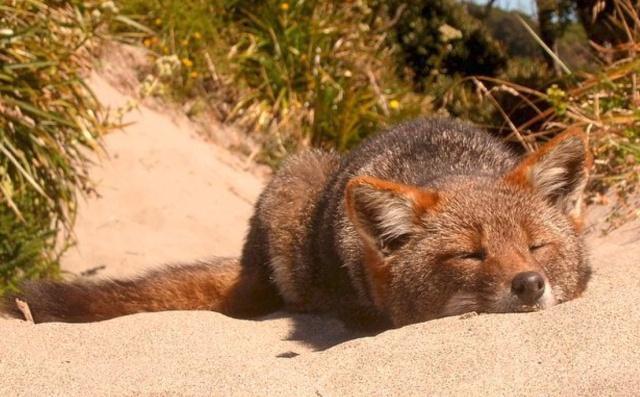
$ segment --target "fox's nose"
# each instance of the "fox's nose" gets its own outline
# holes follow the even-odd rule
[[[524,304],[531,305],[535,304],[539,298],[543,295],[545,287],[544,279],[540,273],[531,271],[518,273],[513,279],[511,286],[512,291]]]

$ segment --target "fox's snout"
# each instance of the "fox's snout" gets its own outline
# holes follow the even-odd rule
[[[506,295],[502,295],[503,299],[498,299],[498,304],[494,306],[490,305],[485,310],[489,312],[526,312],[546,309],[558,303],[558,299],[555,295],[549,280],[544,273],[537,271],[528,271],[517,272],[511,279],[510,286],[507,284],[505,289]]]
[[[511,283],[511,292],[525,305],[535,305],[543,295],[545,290],[545,282],[543,277],[540,273],[531,271],[517,273]]]

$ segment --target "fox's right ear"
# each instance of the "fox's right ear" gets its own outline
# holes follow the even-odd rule
[[[367,176],[353,178],[346,186],[346,206],[347,214],[361,238],[373,248],[380,250],[392,248],[417,229],[422,214],[438,202],[438,192],[424,190],[411,186]]]
[[[509,183],[532,189],[542,194],[551,203],[557,206],[561,211],[577,220],[582,217],[582,195],[587,182],[589,169],[591,165],[591,157],[588,146],[586,135],[579,128],[573,128],[555,137],[536,151],[528,155],[510,172],[505,176],[505,180]]]

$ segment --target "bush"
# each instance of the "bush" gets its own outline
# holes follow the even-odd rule
[[[403,62],[413,71],[413,78],[417,88],[422,91],[427,90],[434,77],[439,74],[468,76],[473,75],[495,76],[507,65],[504,51],[477,19],[467,14],[463,6],[452,0],[422,0],[413,2],[391,1],[391,14],[402,12],[399,20],[395,27],[397,41],[401,47]]]
[[[222,30],[223,23],[227,18],[223,0],[121,0],[119,4],[123,15],[128,15],[131,19],[144,23],[146,33],[142,38],[142,44],[160,58],[165,57],[160,62],[168,63],[174,58],[178,60],[177,66],[171,76],[158,76],[159,72],[152,76],[148,76],[148,80],[161,77],[154,85],[153,92],[144,93],[167,97],[179,101],[185,101],[198,96],[207,97],[213,92],[210,60],[216,60],[216,66],[225,66],[220,60],[226,57],[229,45],[227,41],[228,37]],[[121,33],[131,30],[129,26],[118,23],[111,28]]]
[[[420,102],[405,94],[411,88],[395,76],[392,61],[394,48],[388,45],[384,25],[388,23],[386,10],[380,7],[371,7],[364,2],[337,3],[322,1],[263,1],[258,5],[250,1],[237,3],[238,26],[242,38],[234,47],[232,61],[237,62],[236,75],[248,87],[233,116],[250,122],[280,139],[283,150],[299,142],[332,147],[342,150],[347,149],[383,124],[407,114],[419,112]]]
[[[275,166],[283,156],[297,147],[311,145],[347,149],[382,125],[409,115],[426,114],[429,110],[430,98],[413,95],[411,86],[395,75],[394,55],[397,50],[388,39],[389,20],[386,7],[375,1],[335,2],[320,1],[234,0],[223,1],[179,0],[156,1],[122,0],[123,11],[157,30],[157,34],[146,37],[142,43],[154,51],[158,60],[173,64],[176,57],[180,62],[177,78],[162,78],[158,75],[148,76],[145,87],[153,87],[155,93],[184,100],[204,98],[206,103],[214,103],[218,114],[223,120],[237,123],[246,130],[261,132],[257,136],[265,148],[258,159]]]
[[[91,6],[84,3],[54,2],[44,3],[22,0],[10,0],[0,5],[0,168],[0,292],[15,289],[21,280],[55,275],[59,271],[57,258],[69,241],[69,229],[73,223],[77,189],[87,190],[89,186],[85,167],[88,153],[99,148],[98,137],[107,125],[101,114],[99,104],[84,83],[80,73],[86,66],[85,53],[93,43],[98,27],[116,8],[108,1],[99,6]]]
[[[569,26],[558,43],[561,56],[567,57],[571,68],[592,74],[573,74],[559,78],[542,63],[541,50],[531,46],[530,32],[521,25],[515,13],[494,13],[489,18],[494,34],[512,33],[518,40],[505,40],[513,56],[507,60],[504,49],[480,22],[465,11],[478,12],[471,4],[462,5],[452,0],[405,2],[393,0],[358,0],[346,2],[319,0],[150,0],[120,0],[124,8],[159,33],[145,37],[142,43],[157,53],[156,65],[172,65],[170,76],[150,76],[145,86],[192,103],[213,103],[222,120],[236,122],[249,131],[257,131],[264,148],[261,160],[273,165],[294,148],[310,145],[347,149],[381,126],[407,117],[432,114],[436,109],[480,124],[527,147],[571,124],[593,125],[594,136],[618,136],[605,152],[601,151],[606,140],[596,139],[596,151],[604,156],[612,156],[606,173],[627,173],[620,164],[628,164],[636,149],[635,88],[635,69],[626,69],[624,78],[619,78],[612,60],[624,59],[611,51],[636,51],[636,43],[625,44],[619,49],[603,49],[605,66],[591,61],[593,54],[584,46],[576,46],[575,41],[584,42],[585,32],[576,24]],[[615,0],[627,14],[623,19],[627,25],[636,20],[630,0]],[[603,121],[604,110],[616,113]],[[635,62],[635,55],[622,62]]]

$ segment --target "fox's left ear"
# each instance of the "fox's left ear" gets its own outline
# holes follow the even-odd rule
[[[581,217],[583,208],[582,195],[587,182],[589,170],[592,162],[586,136],[580,128],[572,128],[554,138],[536,151],[524,157],[522,161],[504,177],[507,182],[536,190],[544,196],[564,213],[578,221]]]
[[[360,176],[349,181],[345,193],[345,203],[347,214],[359,235],[361,239],[375,249],[382,249],[400,244],[403,239],[417,229],[422,215],[439,201],[437,192],[422,189],[412,186],[367,176]]]
[[[359,176],[350,180],[346,187],[345,194],[345,206],[348,217],[354,227],[358,237],[362,244],[364,266],[375,304],[381,308],[385,308],[391,277],[391,270],[385,260],[386,255],[402,245],[416,230],[420,229],[421,217],[428,211],[433,210],[439,200],[438,193],[434,191],[424,190],[417,187],[367,176]]]

